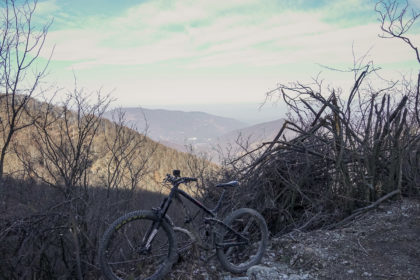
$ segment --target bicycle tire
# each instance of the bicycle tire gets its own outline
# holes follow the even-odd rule
[[[157,216],[151,211],[141,210],[128,213],[114,221],[105,232],[99,246],[99,260],[102,272],[108,280],[113,280],[132,279],[155,280],[162,279],[171,269],[173,262],[177,259],[176,242],[172,226],[162,219],[160,226],[151,246],[151,251],[143,254],[139,252],[139,247],[142,242],[143,236],[152,223],[158,221]]]
[[[249,268],[260,263],[267,247],[268,239],[268,231],[266,223],[263,217],[255,210],[247,208],[241,208],[231,213],[224,219],[224,223],[247,238],[251,241],[247,244],[224,248],[219,246],[217,248],[217,256],[222,266],[228,271],[236,274],[245,272]],[[241,241],[237,235],[226,229],[221,229],[216,236],[218,244]]]

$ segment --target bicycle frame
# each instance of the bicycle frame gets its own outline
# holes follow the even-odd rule
[[[214,244],[218,247],[230,247],[238,245],[243,245],[249,242],[248,238],[245,237],[217,218],[217,211],[221,204],[225,191],[221,195],[214,209],[210,209],[205,206],[199,201],[188,194],[184,191],[179,189],[179,185],[184,182],[174,182],[170,192],[168,196],[163,200],[159,208],[153,208],[153,209],[158,217],[158,221],[155,222],[151,225],[143,239],[142,245],[142,249],[149,250],[152,242],[160,226],[161,221],[165,218],[174,197],[179,194],[180,195],[188,200],[207,214],[212,217],[204,218],[208,221],[214,222],[219,224],[241,238],[244,242],[233,242],[221,244]]]

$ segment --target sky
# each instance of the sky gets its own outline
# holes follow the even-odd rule
[[[217,108],[217,104],[251,104],[259,104],[264,101],[265,93],[280,83],[299,81],[306,82],[321,73],[322,77],[345,88],[353,78],[352,74],[328,70],[325,66],[347,70],[353,66],[353,55],[357,58],[366,55],[365,60],[372,61],[381,68],[385,77],[399,78],[401,74],[410,75],[418,73],[414,53],[400,41],[379,38],[380,30],[373,0],[214,0],[181,0],[177,1],[159,0],[144,1],[132,0],[40,0],[36,12],[38,26],[47,20],[53,19],[41,57],[46,60],[54,49],[46,81],[62,87],[73,88],[75,75],[79,85],[93,91],[100,88],[104,92],[111,92],[117,106],[130,106],[186,108],[205,108],[199,104]],[[411,29],[410,38],[420,46],[420,22]],[[420,0],[409,0],[410,5],[420,11]]]

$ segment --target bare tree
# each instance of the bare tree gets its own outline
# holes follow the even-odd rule
[[[394,0],[382,0],[377,3],[374,10],[378,13],[381,30],[384,32],[379,37],[393,39],[393,38],[401,40],[407,44],[414,52],[417,61],[420,66],[420,55],[418,47],[414,45],[412,41],[407,34],[413,25],[420,16],[420,12],[410,8],[407,0],[404,4]],[[415,116],[418,124],[420,124],[420,113],[419,109],[420,95],[420,70],[417,79],[417,85],[415,93]]]
[[[65,253],[71,256],[71,269],[78,279],[83,279],[84,264],[87,254],[86,250],[93,250],[95,236],[88,233],[90,214],[89,204],[92,200],[89,196],[90,172],[92,165],[97,159],[98,155],[94,151],[94,142],[103,123],[102,116],[110,102],[109,96],[102,96],[100,92],[96,94],[86,94],[75,85],[74,91],[68,93],[64,101],[58,105],[54,105],[50,102],[43,103],[39,106],[40,112],[34,123],[35,128],[32,137],[36,152],[35,155],[27,153],[24,146],[17,148],[18,155],[28,174],[33,178],[57,189],[63,194],[63,203],[67,206],[61,221],[63,227],[68,228],[71,234],[67,236],[67,244],[61,243],[63,253],[68,247],[72,247],[71,251]]]
[[[110,103],[109,95],[104,97],[98,92],[96,95],[86,94],[76,86],[73,92],[69,92],[65,100],[58,106],[51,103],[44,103],[41,109],[42,117],[37,118],[35,122],[36,131],[33,134],[32,139],[35,145],[37,152],[37,157],[26,155],[20,153],[21,160],[29,174],[49,185],[64,189],[66,193],[71,192],[74,187],[79,186],[87,187],[89,183],[88,171],[94,161],[93,142],[102,123],[101,117]],[[96,97],[96,101],[91,99]]]
[[[36,63],[45,41],[50,23],[45,25],[40,29],[35,28],[33,22],[33,17],[36,9],[37,1],[23,1],[7,0],[2,2],[1,7],[0,40],[0,108],[1,112],[0,127],[1,142],[0,147],[0,180],[3,176],[5,158],[9,148],[12,139],[16,132],[33,124],[33,118],[27,118],[27,106],[38,87],[41,79],[45,74],[48,62],[38,70]]]
[[[104,184],[108,190],[108,196],[110,190],[119,188],[135,190],[143,177],[150,171],[148,162],[157,147],[157,143],[153,143],[146,137],[148,128],[146,120],[146,126],[141,134],[137,132],[135,127],[130,127],[125,118],[124,112],[121,109],[113,111],[113,122],[110,129],[105,132],[105,142],[106,148],[104,152],[106,160],[106,171],[102,179]]]
[[[381,29],[384,33],[379,37],[386,38],[397,38],[402,40],[410,46],[410,47],[415,53],[417,61],[420,63],[420,56],[419,51],[417,46],[415,46],[407,35],[408,32],[413,25],[420,16],[420,12],[410,8],[408,2],[402,3],[398,1],[392,0],[383,0],[376,3],[375,10],[379,16],[380,25]]]

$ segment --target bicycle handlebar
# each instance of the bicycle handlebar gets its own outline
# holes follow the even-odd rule
[[[185,183],[186,182],[194,182],[195,180],[195,182],[199,180],[197,178],[189,177],[183,177],[179,179],[183,179]]]
[[[176,177],[169,174],[167,174],[165,180],[164,178],[164,182],[170,182],[172,185],[184,183],[195,182],[199,180],[197,178],[189,177]]]

